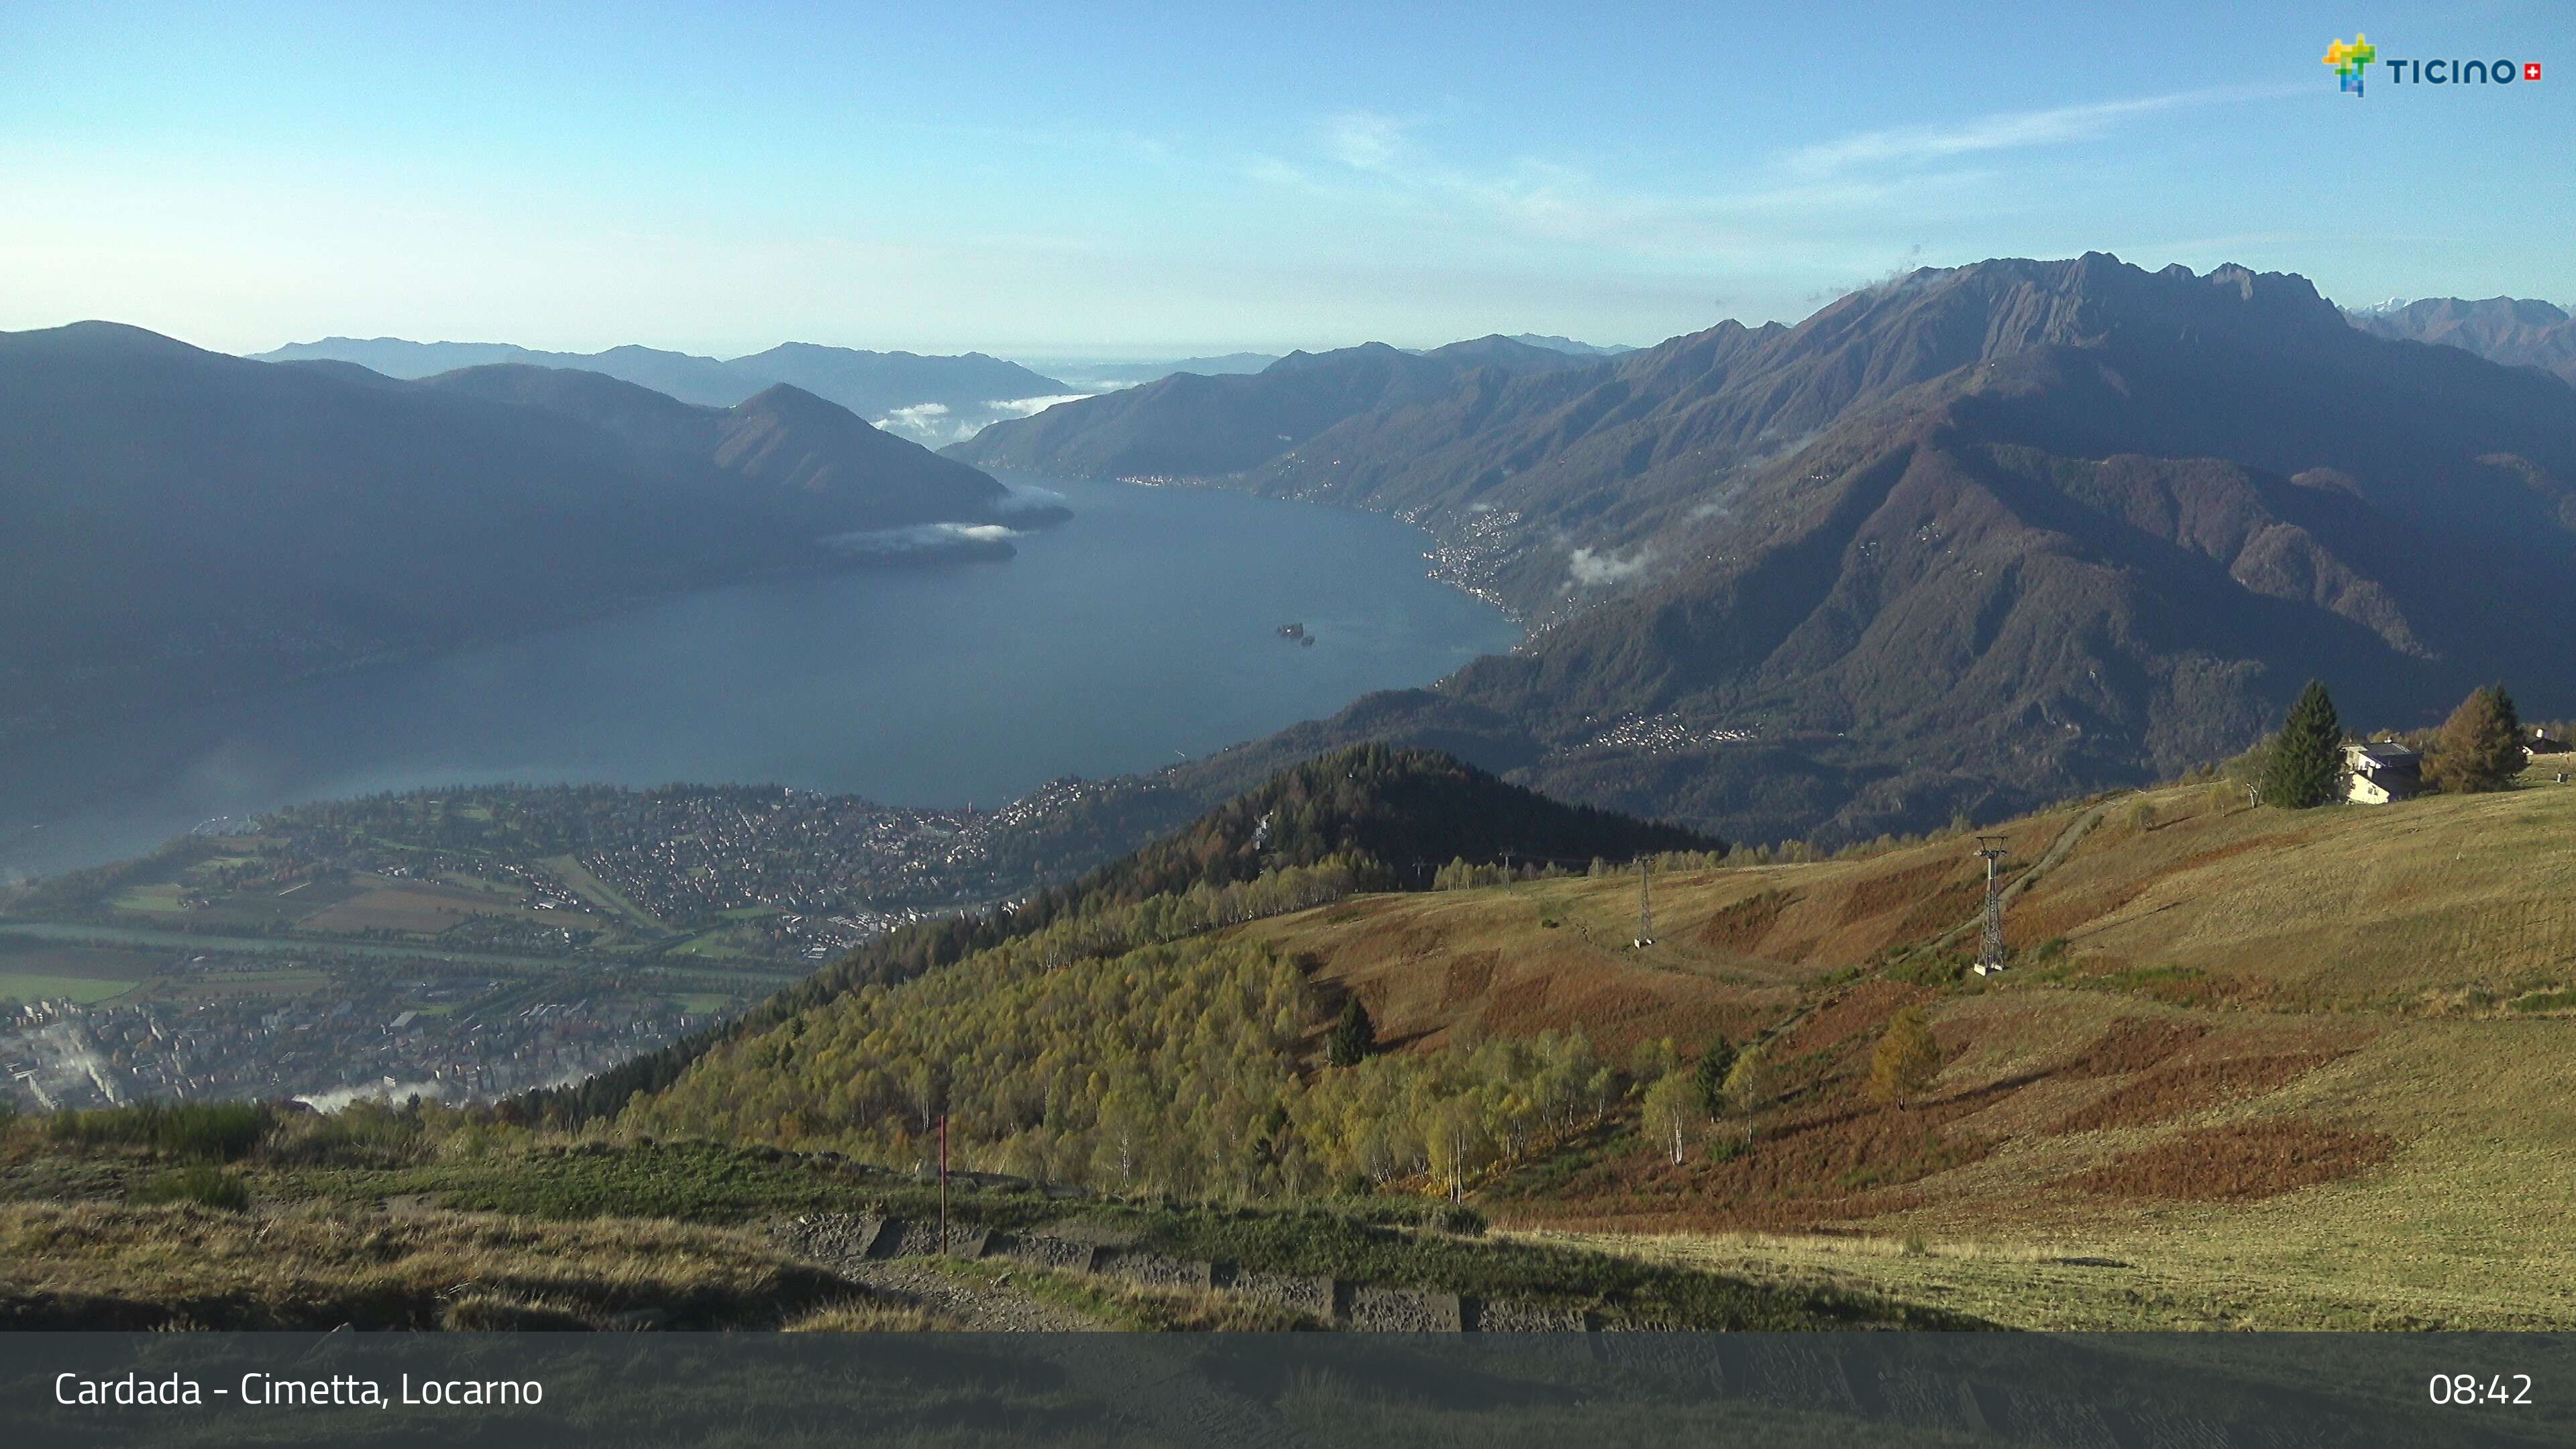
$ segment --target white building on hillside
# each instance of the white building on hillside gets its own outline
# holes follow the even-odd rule
[[[2345,747],[2345,799],[2355,803],[2382,804],[2410,798],[2423,792],[2422,755],[2412,748],[2392,742],[2346,743]]]

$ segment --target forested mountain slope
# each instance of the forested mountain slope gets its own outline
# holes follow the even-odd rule
[[[1923,271],[1838,301],[1795,327],[1722,326],[1590,368],[1516,377],[1478,372],[1447,393],[1356,414],[1222,484],[1382,510],[1423,523],[1443,540],[1442,571],[1519,609],[1542,630],[1514,657],[1478,661],[1432,690],[1385,694],[1205,768],[1243,773],[1355,738],[1435,744],[1559,796],[1680,819],[1737,836],[1846,838],[2012,811],[2083,788],[2139,781],[2243,746],[2311,674],[2331,674],[2374,719],[2426,723],[2481,677],[2576,678],[2566,631],[2498,628],[2498,617],[2565,589],[2576,563],[2576,391],[2536,372],[2357,331],[2302,278],[2234,269],[2145,271],[2097,253],[2066,262],[1999,261]]]

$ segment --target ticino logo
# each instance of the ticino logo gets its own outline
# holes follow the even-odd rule
[[[2390,82],[2418,84],[2508,84],[2517,80],[2537,82],[2542,76],[2542,65],[2535,61],[2518,62],[2508,59],[2482,60],[2416,60],[2379,57],[2378,49],[2358,31],[2353,41],[2333,40],[2321,61],[2336,72],[2340,91],[2357,96],[2363,94],[2366,74],[2374,60],[2386,66]]]

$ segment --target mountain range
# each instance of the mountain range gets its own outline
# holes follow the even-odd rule
[[[1064,377],[1071,390],[1097,392],[1142,385],[1179,373],[1214,375],[1258,372],[1279,360],[1276,353],[1237,352],[1214,356],[1184,358],[1170,361],[1132,363],[1081,361],[1043,364],[1050,375]]]
[[[1058,405],[1033,418],[997,425],[949,449],[952,455],[981,466],[1092,477],[1189,481],[1248,470],[1354,416],[1450,395],[1468,375],[1481,371],[1509,377],[1581,368],[1589,359],[1495,335],[1415,353],[1377,342],[1321,353],[1295,352],[1249,374],[1173,374],[1139,387]]]
[[[1020,415],[1002,405],[1073,394],[1069,384],[979,352],[949,357],[867,351],[794,342],[729,360],[629,345],[589,354],[538,351],[503,343],[418,342],[395,338],[332,337],[257,354],[259,361],[348,361],[395,379],[419,379],[467,367],[513,364],[601,374],[649,388],[685,402],[728,408],[783,382],[921,441],[950,441],[996,417]]]
[[[596,373],[503,364],[401,382],[346,362],[270,364],[203,351],[134,327],[88,323],[0,336],[0,735],[65,723],[105,710],[142,708],[563,620],[661,592],[781,570],[833,568],[892,546],[888,531],[1032,521],[989,476],[875,429],[843,407],[778,383],[724,408],[695,405]],[[1008,552],[999,537],[949,530],[961,546]]]
[[[1108,476],[1150,475],[1374,509],[1421,523],[1440,540],[1439,569],[1521,614],[1537,632],[1514,656],[1477,661],[1432,689],[1390,692],[1200,767],[1213,791],[1332,744],[1371,737],[1437,746],[1552,794],[1750,838],[1847,837],[2005,813],[2081,790],[2142,782],[2244,748],[2311,675],[2330,680],[2351,719],[2398,725],[2431,720],[2480,680],[2509,678],[2540,708],[2563,711],[2576,645],[2541,620],[2576,562],[2576,390],[2536,371],[2356,328],[2303,278],[2234,268],[2146,271],[2099,254],[1921,270],[1837,301],[1795,326],[1726,324],[1600,363],[1451,367],[1368,347],[1288,360],[1255,377],[1171,381],[991,428],[953,454],[987,464]]]
[[[2349,314],[2354,326],[2381,336],[2455,346],[2500,363],[2543,368],[2576,385],[2576,324],[2563,309],[2543,301],[2499,297],[2476,301],[2448,298],[2418,300],[2397,306]]]

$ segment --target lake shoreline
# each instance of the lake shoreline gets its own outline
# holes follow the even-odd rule
[[[1011,475],[1013,489],[1072,504],[1068,521],[1012,539],[1020,554],[1006,565],[867,566],[806,570],[633,599],[572,622],[324,669],[195,700],[182,712],[145,710],[13,740],[0,762],[0,881],[126,858],[215,817],[246,818],[287,804],[395,789],[509,781],[655,785],[758,780],[912,806],[994,805],[1060,777],[1144,774],[1334,712],[1373,690],[1426,685],[1521,639],[1512,621],[1425,568],[1424,532],[1382,515],[1229,493]],[[1282,645],[1275,627],[1294,618],[1316,632],[1317,646]]]

